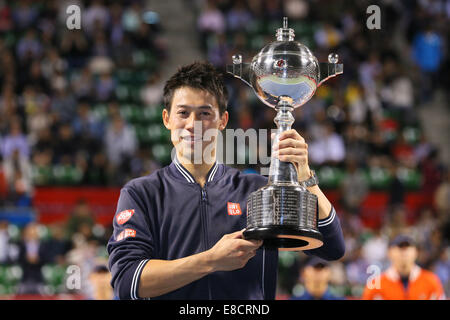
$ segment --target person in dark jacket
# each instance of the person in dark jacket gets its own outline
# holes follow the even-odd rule
[[[298,295],[294,295],[290,300],[339,300],[344,299],[335,295],[330,291],[329,284],[331,274],[331,270],[328,261],[321,259],[317,257],[313,256],[308,260],[303,269],[301,273],[301,277],[303,281],[304,285],[304,290],[302,294]]]
[[[227,90],[220,75],[211,64],[198,62],[181,68],[167,81],[164,91],[163,123],[171,133],[171,139],[176,151],[171,164],[148,175],[131,180],[122,188],[113,222],[114,232],[108,243],[109,264],[115,296],[122,299],[274,299],[276,290],[278,251],[262,247],[262,241],[246,240],[242,237],[246,223],[246,201],[249,194],[267,184],[268,178],[257,174],[246,174],[216,161],[217,138],[219,131],[224,130],[228,122],[227,101]],[[318,197],[318,227],[324,238],[324,246],[303,252],[319,256],[329,261],[342,258],[345,250],[339,219],[334,208],[316,184],[307,188]],[[280,135],[280,141],[275,151],[280,160],[292,162],[296,168],[300,183],[308,179],[313,175],[308,166],[307,144],[297,131],[289,130]]]
[[[48,261],[45,260],[46,254],[45,249],[41,242],[38,230],[39,226],[36,222],[31,222],[24,228],[21,241],[19,243],[19,252],[18,261],[23,273],[18,289],[18,294],[42,294],[44,287],[44,279],[41,270],[42,266]]]

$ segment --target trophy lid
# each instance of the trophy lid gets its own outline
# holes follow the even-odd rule
[[[285,17],[283,19],[283,28],[281,28],[277,29],[276,35],[277,41],[293,41],[295,36],[294,30],[290,28],[288,28],[288,19],[289,18]]]
[[[259,98],[266,104],[274,108],[279,100],[280,96],[286,96],[292,99],[294,108],[303,105],[312,97],[316,90],[319,79],[319,63],[308,47],[294,40],[295,35],[294,30],[288,27],[287,17],[283,17],[283,28],[276,29],[276,40],[266,45],[253,59],[251,65],[251,69],[256,77],[252,84]]]

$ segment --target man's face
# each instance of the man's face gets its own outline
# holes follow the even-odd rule
[[[399,246],[394,246],[389,249],[388,254],[390,260],[391,260],[392,264],[397,270],[400,274],[404,275],[408,275],[415,263],[418,254],[417,250],[415,246],[407,245],[403,245]]]
[[[302,274],[306,289],[314,296],[320,297],[326,291],[331,274],[330,268],[326,266],[309,266],[305,267]]]
[[[221,117],[219,111],[219,107],[215,97],[207,91],[188,87],[181,87],[174,92],[170,113],[165,108],[163,111],[163,120],[164,124],[171,132],[171,139],[176,149],[178,158],[192,163],[199,164],[205,162],[210,163],[214,163],[218,131],[224,129],[228,121],[228,113],[224,112]]]

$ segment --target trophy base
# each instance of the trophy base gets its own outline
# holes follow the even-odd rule
[[[309,250],[317,248],[323,245],[323,238],[320,232],[313,230],[305,230],[284,226],[280,226],[272,225],[274,226],[254,227],[247,229],[243,232],[244,239],[249,240],[263,240],[263,246],[267,248],[276,248],[282,251],[292,251]]]

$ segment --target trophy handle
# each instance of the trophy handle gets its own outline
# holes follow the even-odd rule
[[[343,64],[331,63],[319,63],[320,74],[319,75],[319,82],[317,86],[318,87],[324,82],[330,78],[331,78],[343,73]]]
[[[229,73],[240,79],[245,82],[245,83],[251,87],[252,87],[250,77],[251,79],[251,72],[250,63],[242,63],[242,56],[240,55],[233,55],[232,60],[233,58],[233,64],[231,65],[227,65],[226,68],[227,73]]]

